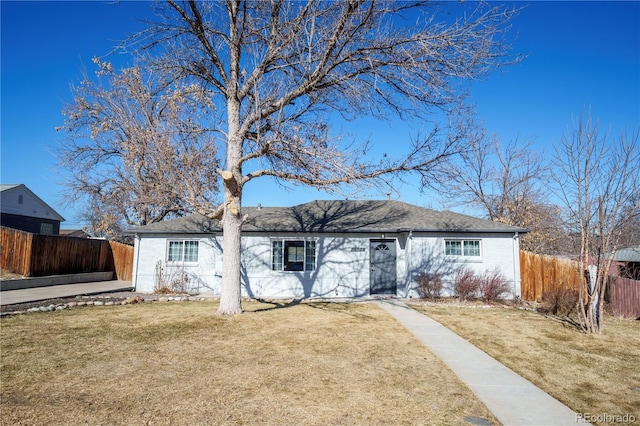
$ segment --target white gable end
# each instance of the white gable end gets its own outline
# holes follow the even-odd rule
[[[3,186],[0,201],[0,210],[4,213],[53,220],[64,221],[64,218],[58,214],[55,210],[38,197],[24,185],[17,185],[13,186]]]

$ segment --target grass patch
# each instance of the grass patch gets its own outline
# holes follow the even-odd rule
[[[3,269],[0,269],[0,280],[5,280],[20,279],[24,278],[23,276],[15,273],[9,272]]]
[[[610,317],[605,318],[604,335],[589,335],[579,332],[574,328],[536,313],[512,308],[498,307],[486,308],[418,303],[411,306],[449,328],[559,400],[577,412],[584,413],[618,415],[629,414],[640,420],[640,321],[626,320]]]
[[[1,424],[295,424],[315,425],[338,424],[465,424],[464,417],[481,417],[497,423],[481,402],[436,358],[399,324],[374,304],[305,303],[284,307],[267,303],[244,303],[246,313],[228,320],[215,315],[217,304],[209,302],[153,303],[128,306],[82,308],[49,313],[20,315],[2,320],[0,377],[1,381]]]

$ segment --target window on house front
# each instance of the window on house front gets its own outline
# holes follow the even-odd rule
[[[480,240],[445,240],[445,255],[450,256],[476,257],[480,257],[481,254],[480,249]]]
[[[311,271],[315,270],[316,264],[316,242],[309,240],[272,240],[272,270],[287,271]]]
[[[194,263],[198,262],[198,258],[199,242],[192,240],[182,240],[178,241],[174,240],[168,242],[167,262],[175,262]]]

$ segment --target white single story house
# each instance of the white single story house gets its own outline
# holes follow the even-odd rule
[[[479,273],[498,267],[512,288],[512,296],[520,296],[519,237],[526,229],[446,211],[441,212],[397,201],[371,201],[333,200],[311,202],[291,207],[246,207],[242,210],[248,217],[242,228],[242,290],[245,297],[264,298],[354,297],[382,294],[410,297],[417,296],[415,277],[422,272],[440,274],[445,284],[445,290],[450,292],[454,272],[463,267],[470,268]],[[139,292],[153,292],[161,281],[179,280],[191,292],[220,292],[222,268],[222,230],[219,222],[197,215],[132,228],[135,239],[133,285]]]

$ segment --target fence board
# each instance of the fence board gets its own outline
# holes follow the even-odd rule
[[[117,280],[132,281],[133,263],[134,248],[133,246],[113,241],[109,242],[112,253],[114,264],[114,268]]]
[[[113,271],[113,260],[109,250],[108,242],[103,240],[84,239],[71,237],[59,236],[35,235],[32,246],[31,259],[31,276],[44,276],[49,275]]]
[[[609,277],[609,296],[613,315],[629,318],[640,318],[640,281],[621,277]]]
[[[581,276],[577,262],[566,259],[555,257],[535,254],[530,252],[520,251],[521,287],[522,300],[533,301],[540,301],[546,292],[563,288],[578,289],[581,282]]]
[[[105,272],[114,271],[117,279],[129,281],[132,279],[133,247],[128,245],[109,241],[60,236],[36,235],[1,226],[1,234],[2,238],[0,246],[2,262],[1,269],[30,277],[91,272]]]
[[[0,244],[1,268],[6,271],[26,276],[28,276],[31,265],[31,256],[30,256],[33,239],[34,234],[29,233],[4,227],[0,227]]]

